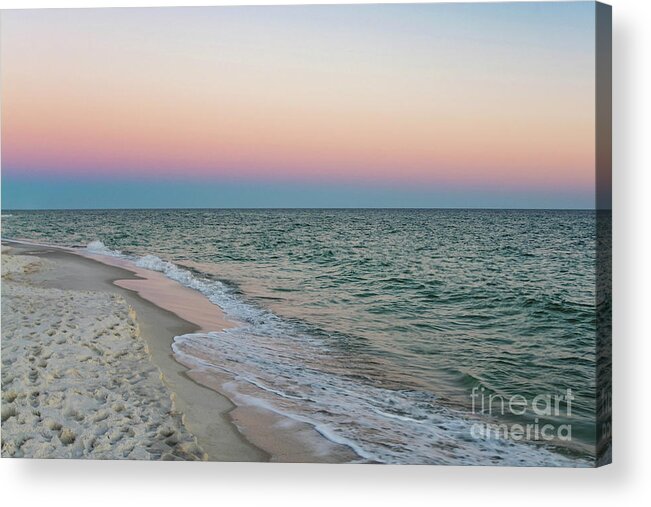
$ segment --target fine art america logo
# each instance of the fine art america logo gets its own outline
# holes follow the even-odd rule
[[[478,439],[500,439],[538,441],[549,441],[553,440],[572,441],[572,424],[554,424],[549,420],[569,420],[572,416],[572,403],[575,398],[570,388],[563,394],[539,394],[531,398],[518,394],[504,396],[496,394],[487,394],[484,386],[474,386],[470,395],[473,414],[480,414],[507,420],[510,416],[534,418],[532,423],[498,422],[475,422],[471,428],[471,437]]]

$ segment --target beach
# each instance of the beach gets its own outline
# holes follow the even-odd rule
[[[173,408],[208,460],[279,462],[587,466],[594,457],[594,375],[594,251],[578,248],[593,241],[594,214],[580,211],[354,210],[82,210],[14,212],[3,216],[4,244],[12,248],[8,259],[21,257],[40,261],[10,282],[42,290],[73,291],[79,313],[97,312],[90,293],[120,297],[146,348],[148,359],[157,369]],[[540,440],[533,431],[526,441],[472,434],[475,428],[537,426],[534,414],[483,413],[472,398],[485,385],[495,392],[532,397],[573,390],[572,411],[543,422],[556,428],[551,440]],[[47,318],[36,317],[21,304],[12,309],[4,303],[2,320],[40,336],[56,320],[59,309],[50,308]],[[563,257],[546,248],[550,243],[578,255]],[[93,343],[97,334],[78,333],[79,341]],[[114,375],[108,368],[101,376],[103,385],[112,382]],[[466,237],[483,238],[469,251]],[[116,315],[113,307],[102,307],[102,315]],[[547,273],[539,279],[529,279],[531,272]],[[512,238],[505,242],[493,242],[495,235]],[[83,377],[87,363],[75,365]],[[571,440],[560,433],[571,426]],[[3,349],[8,328],[3,321]]]
[[[3,457],[125,459],[203,460],[207,456],[182,421],[182,415],[175,409],[170,392],[162,381],[160,371],[151,361],[133,310],[121,295],[105,291],[78,290],[48,287],[41,282],[49,277],[69,276],[56,261],[29,255],[20,255],[16,249],[3,247],[2,262],[2,453]]]
[[[515,5],[305,6],[2,12],[2,241],[8,248],[3,301],[4,425],[6,455],[96,456],[223,461],[427,465],[588,467],[610,459],[610,273],[602,268],[610,259],[610,14],[605,7],[582,3]],[[115,405],[118,440],[105,446],[92,421]]]
[[[357,457],[349,448],[322,439],[309,424],[287,420],[258,407],[238,407],[217,391],[220,383],[216,376],[175,360],[172,349],[174,337],[197,331],[215,331],[234,326],[217,307],[200,294],[156,272],[127,265],[117,259],[97,257],[105,262],[89,259],[86,253],[73,253],[57,248],[15,243],[3,247],[2,262],[2,387],[2,456],[13,457],[243,461],[346,462]]]

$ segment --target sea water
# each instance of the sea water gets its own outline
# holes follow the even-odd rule
[[[596,223],[594,211],[544,210],[415,210],[373,209],[347,210],[196,210],[167,210],[9,211],[2,217],[3,237],[85,249],[91,253],[123,257],[199,291],[240,325],[229,330],[179,336],[173,341],[176,357],[213,369],[230,379],[227,395],[237,403],[254,403],[288,417],[310,423],[326,438],[349,445],[364,461],[395,463],[541,465],[588,465],[594,458],[595,424],[595,301]],[[518,429],[499,438],[476,431],[486,427]],[[535,436],[547,424],[550,440]]]

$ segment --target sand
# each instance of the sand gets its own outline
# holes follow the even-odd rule
[[[9,249],[2,250],[2,457],[60,458],[199,460],[208,457],[183,424],[181,414],[174,409],[170,392],[161,380],[161,371],[151,362],[145,342],[140,335],[134,312],[121,295],[104,292],[44,288],[30,283],[34,276],[55,270],[54,263],[41,258],[16,255]]]
[[[29,349],[19,350],[14,336],[28,334],[49,356],[52,345],[47,333],[59,320],[85,318],[74,322],[76,327],[64,333],[85,353],[92,349],[98,335],[107,334],[106,339],[126,343],[125,337],[144,348],[136,351],[140,362],[131,359],[131,352],[99,370],[87,371],[86,362],[78,363],[76,348],[58,359],[75,366],[82,379],[96,373],[98,385],[113,389],[139,379],[151,366],[158,370],[155,394],[151,400],[139,399],[132,393],[121,403],[129,414],[135,411],[129,406],[133,400],[138,408],[150,402],[159,415],[148,414],[149,423],[173,427],[175,434],[193,437],[199,450],[191,457],[181,449],[157,451],[169,438],[165,434],[143,433],[129,438],[139,440],[138,448],[152,446],[156,450],[149,459],[201,458],[217,461],[261,461],[338,463],[356,461],[360,458],[349,448],[325,439],[311,425],[291,420],[255,406],[237,406],[223,394],[222,383],[228,380],[190,364],[178,363],[172,351],[173,337],[202,330],[213,331],[239,324],[227,319],[221,310],[198,292],[182,286],[157,272],[139,268],[118,258],[62,249],[11,242],[11,252],[3,257],[3,320],[6,315],[10,322],[6,329],[3,321],[2,355],[15,361]],[[19,444],[21,439],[41,430],[38,418],[22,425],[22,434],[14,423],[25,418],[10,415],[14,408],[29,412],[30,385],[12,379],[23,394],[7,404],[7,444],[7,455],[16,448],[14,455],[36,456],[31,450],[28,455]],[[76,433],[91,433],[96,430],[91,412],[96,409],[89,403],[76,409]],[[70,454],[70,447],[43,447],[40,455],[51,457],[100,457],[96,454]],[[37,317],[34,313],[41,299],[58,300],[64,292],[71,299],[64,312],[58,306],[48,307]],[[145,454],[125,455],[116,448],[106,450],[102,457],[148,458]],[[3,369],[3,397],[5,392],[4,374],[16,376],[13,362]],[[115,377],[121,378],[124,368],[130,373],[122,383],[115,384]],[[51,359],[41,371],[46,376],[52,372]],[[47,397],[51,387],[46,383],[38,389]],[[60,406],[58,418],[65,417],[66,407]],[[3,421],[3,455],[5,455],[5,425]],[[21,291],[27,294],[23,300],[16,299]],[[138,395],[146,398],[143,384]],[[105,334],[101,329],[100,323],[111,331]],[[157,395],[162,384],[162,397]],[[168,420],[158,423],[167,414]]]

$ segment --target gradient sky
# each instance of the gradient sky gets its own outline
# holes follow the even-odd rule
[[[595,173],[595,7],[593,2],[473,4],[26,10],[1,12],[2,144],[2,208],[336,206],[594,208]]]

